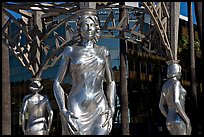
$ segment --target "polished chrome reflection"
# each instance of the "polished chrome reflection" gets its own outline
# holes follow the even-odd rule
[[[80,17],[77,23],[78,27],[78,34],[81,38],[81,42],[76,46],[67,46],[64,51],[60,66],[53,86],[54,94],[60,111],[62,127],[62,134],[85,135],[104,135],[109,134],[112,128],[112,121],[115,110],[115,102],[116,88],[113,75],[110,57],[110,53],[108,49],[103,46],[98,46],[95,44],[99,37],[100,31],[99,22],[97,17],[94,12],[89,12],[87,15],[85,11]],[[66,100],[64,90],[61,85],[67,71],[71,75],[72,79],[72,88],[68,96]],[[104,91],[103,83],[106,82],[106,88]]]
[[[167,62],[168,66],[167,71],[167,77],[168,79],[164,84],[162,88],[160,100],[159,105],[159,107],[163,115],[167,118],[166,120],[166,124],[167,128],[172,135],[190,135],[191,133],[191,124],[189,119],[185,112],[185,101],[186,91],[182,86],[179,80],[181,76],[181,67],[178,63],[178,61],[172,60],[168,61]]]
[[[36,78],[34,78],[29,88],[33,93],[30,94],[25,96],[23,100],[22,110],[21,113],[22,125],[22,129],[25,135],[48,135],[51,127],[53,116],[53,112],[48,98],[46,95],[42,95],[37,92],[40,92],[43,88],[43,86],[41,86],[40,79]],[[27,117],[28,115],[28,120],[26,120],[26,115]]]

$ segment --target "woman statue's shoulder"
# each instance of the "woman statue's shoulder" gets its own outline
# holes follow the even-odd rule
[[[101,46],[102,50],[103,48],[104,54],[105,56],[109,56],[110,54],[110,52],[108,48],[104,46]]]
[[[43,94],[42,96],[44,100],[47,100],[45,101],[49,100],[49,97],[47,95]]]
[[[48,103],[50,102],[49,97],[47,95],[43,95],[43,100]]]
[[[23,99],[23,102],[27,101],[27,100],[33,96],[33,94],[28,94],[30,95],[25,95]]]
[[[174,79],[173,82],[173,84],[178,85],[180,85],[180,81],[176,79]]]
[[[71,46],[67,46],[64,50],[63,52],[64,56],[68,56],[72,53],[73,49],[73,47]]]

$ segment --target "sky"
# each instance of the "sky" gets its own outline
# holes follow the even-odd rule
[[[180,14],[184,16],[188,16],[187,7],[187,2],[180,2]],[[195,25],[196,23],[196,19],[194,9],[194,1],[193,4],[192,8],[193,14],[193,19]],[[11,11],[9,12],[17,18],[21,18],[22,17],[18,14],[14,12]]]
[[[180,2],[180,14],[187,17],[188,15],[187,2]],[[194,1],[192,5],[193,16],[193,20],[194,24],[196,24],[196,20],[194,8]]]

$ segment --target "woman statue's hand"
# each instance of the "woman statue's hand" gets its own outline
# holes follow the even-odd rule
[[[24,128],[23,130],[24,136],[26,134],[26,130]]]
[[[191,135],[192,128],[190,123],[188,124],[187,125],[187,130],[186,128],[187,135]]]
[[[78,131],[77,125],[75,124],[74,123],[72,119],[72,118],[77,119],[79,118],[75,116],[73,112],[68,111],[67,109],[63,109],[61,112],[61,113],[64,118],[65,120],[66,118],[67,124],[67,125],[69,128],[72,134],[73,134],[77,131]]]
[[[105,127],[108,123],[108,131],[110,132],[112,128],[112,118],[113,120],[112,116],[113,116],[111,109],[107,109],[100,114],[101,116],[107,114],[106,120],[105,121],[102,126],[103,127]]]

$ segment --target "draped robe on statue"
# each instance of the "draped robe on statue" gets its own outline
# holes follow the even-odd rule
[[[71,47],[66,47],[64,56],[69,59],[69,66],[68,70],[71,75],[72,79],[72,88],[68,96],[67,101],[67,107],[69,111],[73,112],[78,119],[73,119],[79,130],[75,133],[81,135],[100,135],[109,134],[107,127],[108,123],[104,128],[102,125],[106,119],[106,115],[99,115],[104,111],[109,108],[107,100],[102,86],[105,79],[105,68],[106,58],[110,58],[109,52],[106,48],[102,46],[98,46],[95,48],[85,48],[81,46],[75,46]],[[64,126],[67,126],[65,120]],[[69,132],[68,130],[64,132]]]

